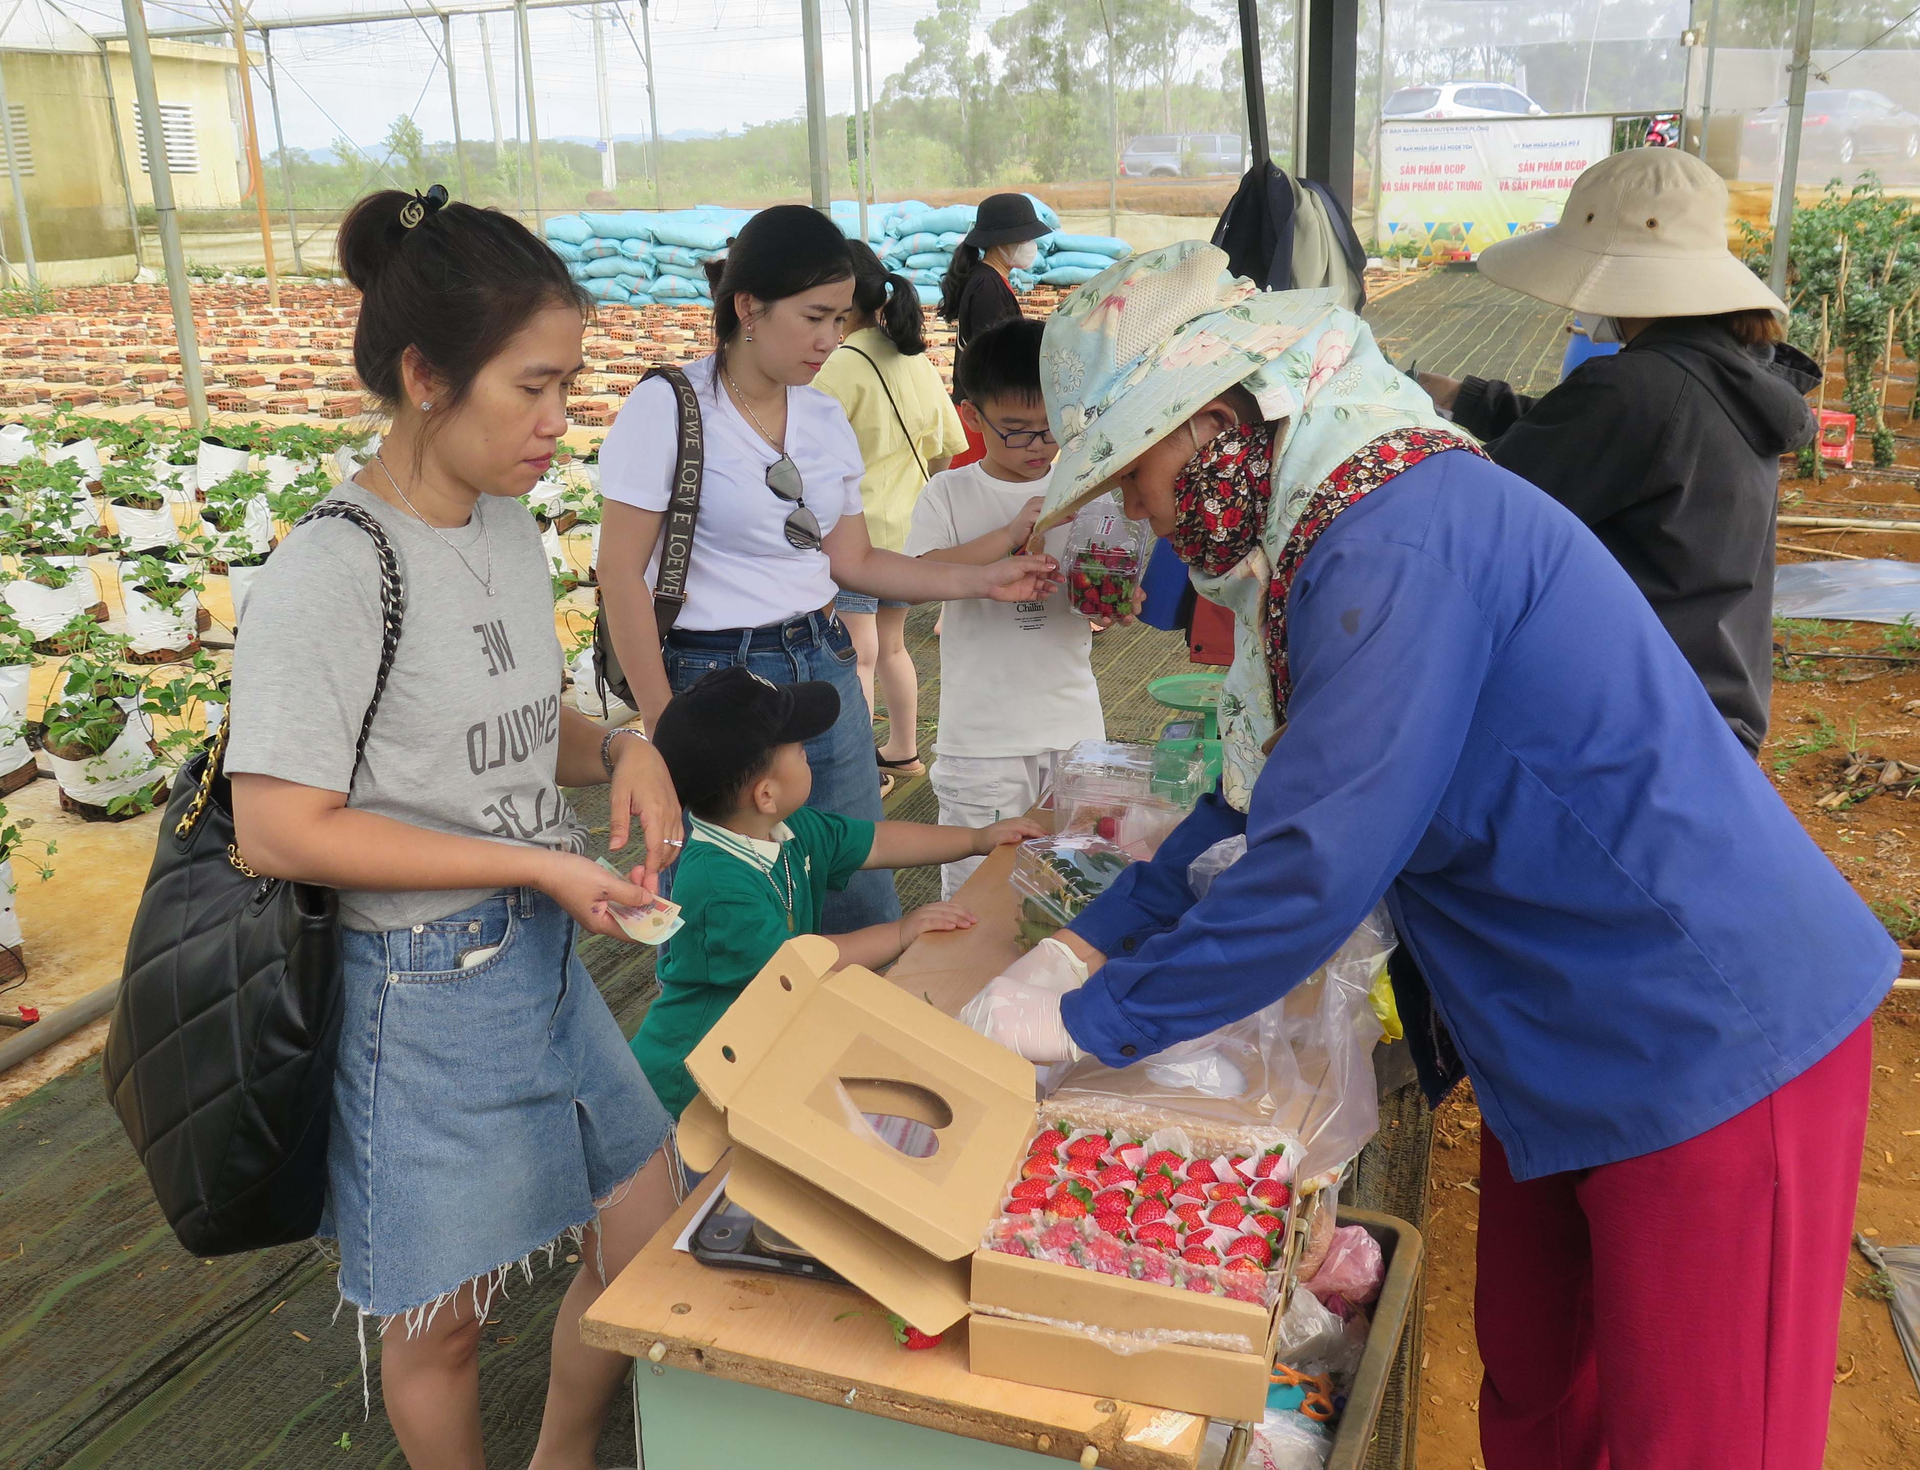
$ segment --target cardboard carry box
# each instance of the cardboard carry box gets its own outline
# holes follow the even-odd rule
[[[941,1333],[968,1315],[970,1301],[1043,1321],[974,1316],[974,1371],[1039,1385],[1116,1395],[1187,1412],[1254,1420],[1262,1415],[1275,1311],[1269,1307],[977,1249],[1037,1123],[1032,1066],[865,968],[833,970],[838,952],[826,938],[801,935],[781,949],[686,1060],[700,1093],[680,1119],[679,1148],[689,1167],[708,1170],[731,1148],[727,1193],[739,1204],[922,1331]],[[926,1157],[910,1157],[882,1139],[865,1119],[868,1114],[911,1118],[932,1130],[936,1145]],[[1101,1334],[1187,1337],[1124,1353],[1101,1345]],[[1113,1378],[1093,1384],[1091,1365],[1105,1365]],[[1095,1331],[1078,1333],[1056,1323],[1078,1323]]]

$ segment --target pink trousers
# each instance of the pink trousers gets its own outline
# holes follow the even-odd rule
[[[1868,1022],[1804,1073],[1734,1118],[1685,1143],[1609,1165],[1515,1183],[1499,1141],[1483,1127],[1475,1330],[1485,1371],[1480,1400],[1481,1441],[1487,1470],[1821,1470],[1871,1080],[1872,1034]]]

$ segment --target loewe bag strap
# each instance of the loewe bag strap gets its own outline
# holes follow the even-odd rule
[[[686,601],[686,584],[702,486],[704,445],[702,415],[695,391],[685,372],[676,367],[655,366],[641,380],[659,376],[668,382],[677,397],[679,438],[678,456],[662,536],[661,571],[654,591],[656,628],[662,637],[671,629]]]
[[[859,348],[843,343],[848,349],[868,361],[880,383],[909,447],[922,476],[923,484],[931,478],[924,463],[920,456],[912,435],[906,425],[885,378],[878,365],[871,357]]]
[[[393,549],[376,517],[362,507],[346,501],[328,500],[313,508],[296,525],[328,517],[349,520],[365,532],[373,542],[379,566],[382,613],[382,640],[374,688],[357,738],[353,771],[350,775],[349,792],[363,760],[371,729],[394,663],[401,632],[404,610],[404,588]],[[215,783],[223,773],[228,734],[231,728],[231,706],[227,718],[222,723],[205,766],[196,798],[176,828],[176,836],[183,841],[191,835],[209,804]],[[238,854],[230,851],[230,858],[238,859]]]

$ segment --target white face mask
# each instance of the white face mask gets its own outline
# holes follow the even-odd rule
[[[1010,268],[1023,269],[1031,267],[1038,258],[1038,241],[1028,240],[1009,247],[1007,257]]]
[[[1590,341],[1597,345],[1619,343],[1623,340],[1620,334],[1618,319],[1610,316],[1598,317],[1581,315],[1575,319],[1583,327]]]

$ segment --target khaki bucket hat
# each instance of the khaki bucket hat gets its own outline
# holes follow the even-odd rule
[[[1727,187],[1700,159],[1671,147],[1628,149],[1590,166],[1574,183],[1557,225],[1494,243],[1479,256],[1479,271],[1495,283],[1586,315],[1652,319],[1711,315],[1747,309],[1788,310],[1782,301],[1726,248]]]

